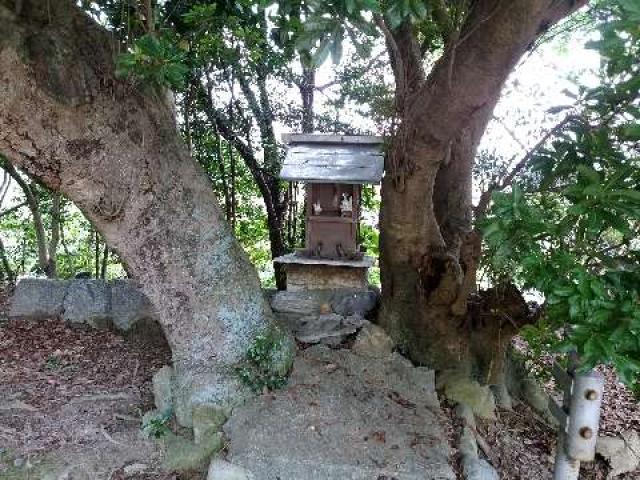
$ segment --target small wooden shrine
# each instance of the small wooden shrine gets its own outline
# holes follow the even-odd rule
[[[278,263],[286,264],[288,290],[340,288],[367,289],[367,269],[373,265],[374,259],[363,254],[358,243],[361,192],[362,184],[379,184],[383,173],[382,138],[369,136],[349,136],[310,134],[282,135],[288,148],[280,176],[283,180],[303,182],[306,187],[305,214],[305,246],[294,253],[273,259]]]

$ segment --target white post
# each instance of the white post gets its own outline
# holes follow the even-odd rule
[[[598,433],[601,405],[604,387],[604,380],[602,376],[592,371],[581,375],[575,374],[576,357],[570,359],[570,372],[563,371],[558,365],[554,365],[553,373],[559,386],[564,392],[562,407],[558,406],[551,398],[550,403],[552,411],[560,423],[553,480],[578,480],[580,465],[580,461],[592,461],[595,456],[595,449]]]
[[[561,430],[558,436],[558,441],[557,445],[553,480],[579,480],[580,461],[569,458],[566,453],[566,436],[565,432]]]
[[[577,375],[574,379],[569,412],[569,420],[567,428],[567,438],[566,451],[571,458],[581,461],[592,461],[595,456],[596,443],[598,436],[601,403],[603,394],[604,378],[596,372],[591,372],[581,375]]]

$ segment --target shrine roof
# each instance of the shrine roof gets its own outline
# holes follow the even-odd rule
[[[382,177],[384,168],[384,156],[382,150],[383,138],[375,136],[350,136],[315,134],[284,134],[283,140],[287,146],[287,150],[280,176],[283,180],[311,183],[323,183],[374,184],[379,183]]]

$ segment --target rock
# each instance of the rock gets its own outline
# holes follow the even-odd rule
[[[531,406],[545,421],[551,425],[559,425],[549,408],[549,396],[534,378],[530,377],[528,371],[524,357],[512,347],[507,348],[505,371],[505,383],[507,392],[517,399]],[[508,407],[508,403],[512,399],[506,398],[498,398],[498,402],[504,402]]]
[[[385,357],[392,353],[394,346],[394,342],[386,333],[382,328],[377,325],[367,322],[358,334],[352,349],[356,354],[367,357]]]
[[[312,315],[319,315],[322,304],[330,304],[333,292],[329,290],[313,290],[311,291],[298,291],[294,292],[288,291],[279,291],[272,296],[271,304],[273,311],[283,320],[288,324],[293,321],[294,322],[300,318]]]
[[[477,381],[470,379],[466,372],[451,371],[441,373],[439,383],[444,389],[445,396],[454,402],[466,405],[472,410],[474,414],[482,418],[491,419],[495,419],[495,400],[491,389],[487,386],[480,385]]]
[[[114,280],[109,283],[111,294],[111,310],[110,312],[113,324],[117,329],[126,332],[140,324],[155,322],[156,315],[150,301],[142,292],[139,288],[138,284],[131,280]]]
[[[219,433],[214,436],[210,437],[208,441],[200,444],[196,444],[182,437],[176,435],[172,433],[168,433],[162,440],[165,447],[165,453],[163,465],[167,470],[180,472],[201,471],[205,469],[214,453],[221,450],[224,445],[222,434]]]
[[[255,478],[253,474],[247,470],[241,467],[220,459],[214,459],[211,463],[208,471],[207,480],[254,480]]]
[[[137,475],[144,473],[149,468],[148,465],[140,463],[135,463],[126,466],[123,468],[123,472],[126,476]]]
[[[159,412],[167,412],[173,410],[173,367],[166,365],[159,369],[153,376],[152,380],[155,406]]]
[[[335,313],[344,316],[356,315],[364,318],[375,310],[378,302],[379,296],[374,290],[368,290],[367,291],[337,292],[332,303],[332,308]]]
[[[333,346],[339,345],[349,335],[356,333],[359,328],[366,322],[362,317],[355,316],[343,317],[332,312],[331,314],[322,314],[315,317],[310,316],[300,320],[300,329],[294,333],[295,337],[302,342],[311,344],[320,343]]]
[[[103,280],[79,278],[72,280],[56,280],[37,278],[26,278],[19,281],[13,296],[9,318],[32,320],[38,321],[50,318],[61,317],[72,323],[84,323],[100,328],[113,326],[124,332],[128,332],[135,328],[143,328],[147,336],[161,334],[161,330],[155,319],[156,315],[150,302],[135,282],[128,280],[116,280],[108,283]]]
[[[104,328],[108,327],[112,324],[110,312],[111,308],[111,294],[106,282],[99,280],[72,280],[68,285],[63,305],[64,310],[63,315],[63,320],[73,323],[86,323],[97,328]]]
[[[498,384],[491,385],[491,389],[494,395],[497,405],[501,408],[507,410],[513,410],[513,401],[505,383]]]
[[[9,314],[9,318],[18,319],[34,320],[38,321],[60,316],[63,312],[63,304],[68,282],[61,280],[42,279],[30,278],[24,278],[17,283],[12,300]]]
[[[37,412],[38,409],[18,399],[8,401],[0,400],[0,413],[4,410],[16,410],[21,411],[19,410],[30,412]]]
[[[232,409],[235,405],[240,404],[253,394],[240,380],[234,372],[210,372],[196,373],[185,371],[176,375],[173,394],[176,419],[182,427],[193,428],[193,411],[201,406]],[[292,351],[287,354],[293,356]]]
[[[467,425],[471,427],[476,428],[476,423],[474,414],[471,408],[467,405],[463,403],[458,403],[455,408],[455,412],[456,416],[462,420]]]
[[[607,460],[611,468],[608,478],[612,478],[622,474],[635,471],[640,468],[640,437],[637,431],[629,430],[621,433],[619,437],[599,437],[596,446],[596,452]]]
[[[377,303],[378,294],[372,290],[335,289],[329,290],[320,289],[318,290],[288,291],[279,291],[274,294],[271,301],[272,308],[278,317],[283,321],[298,340],[305,343],[324,343],[330,345],[339,345],[347,335],[355,333],[364,323],[364,317],[372,312]]]
[[[549,409],[549,396],[534,378],[527,377],[523,379],[521,383],[522,399],[527,403],[548,422],[553,425],[557,425],[557,421]]]
[[[458,441],[458,449],[463,458],[467,456],[471,458],[478,458],[478,449],[476,440],[475,436],[473,432],[470,427],[464,426],[462,432]]]
[[[211,437],[215,437],[215,434],[221,431],[222,427],[227,420],[231,413],[231,408],[227,407],[204,404],[194,406],[192,410],[192,420],[195,443],[199,444]]]
[[[495,469],[486,461],[482,459],[474,458],[467,456],[465,456],[462,463],[463,471],[463,475],[466,480],[501,480]]]
[[[275,325],[267,334],[270,343],[269,360],[269,371],[273,374],[283,377],[287,375],[291,369],[294,361],[296,350],[296,345],[293,339],[285,329]]]
[[[438,402],[433,383],[433,374],[424,369],[414,368],[410,362],[395,353],[385,358],[360,357],[347,349],[334,350],[319,344],[301,351],[296,360],[286,389],[253,398],[235,409],[223,429],[229,439],[227,460],[252,472],[256,480],[306,480],[368,480],[382,478],[402,480],[423,480],[427,478],[453,480],[455,476],[448,463],[449,449],[442,428]]]

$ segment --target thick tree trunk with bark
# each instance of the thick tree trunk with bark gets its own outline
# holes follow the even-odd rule
[[[396,100],[402,122],[386,160],[386,175],[383,181],[381,223],[382,306],[379,319],[413,358],[442,370],[454,367],[471,369],[478,378],[490,384],[499,380],[503,345],[528,318],[520,297],[507,287],[486,293],[487,301],[501,308],[490,310],[484,309],[482,297],[475,297],[475,308],[468,308],[470,296],[475,292],[475,271],[480,254],[481,236],[472,226],[472,168],[477,146],[490,118],[506,78],[535,39],[552,25],[584,3],[570,0],[520,0],[507,2],[480,0],[473,3],[468,18],[459,32],[448,39],[444,54],[427,78],[423,70],[419,46],[410,26],[405,25],[392,33],[379,18],[378,23],[385,33],[389,52],[396,79]],[[495,300],[496,295],[503,298],[502,304]]]
[[[100,231],[112,249],[118,253],[154,305],[171,348],[178,381],[178,401],[187,404],[227,401],[240,387],[227,368],[241,359],[257,335],[274,328],[271,311],[261,292],[258,277],[225,221],[208,180],[181,143],[166,95],[144,86],[137,87],[115,78],[113,53],[109,34],[78,10],[70,0],[25,1],[20,15],[15,14],[13,0],[0,0],[0,20],[3,30],[0,40],[0,153],[51,188],[71,198]],[[282,348],[290,355],[291,343],[285,339]]]

